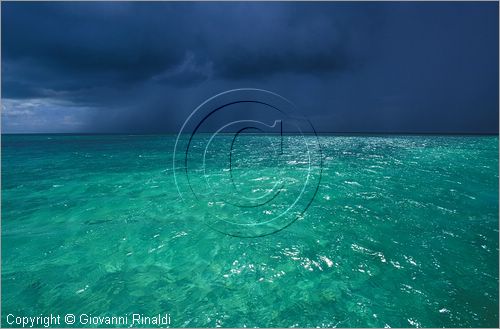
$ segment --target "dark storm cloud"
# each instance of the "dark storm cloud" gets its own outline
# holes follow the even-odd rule
[[[450,131],[489,132],[498,130],[498,5],[493,3],[466,4],[334,3],[270,3],[86,2],[20,3],[2,3],[2,71],[3,131],[41,130],[50,131],[132,131],[143,132],[176,131],[191,110],[205,99],[224,90],[248,86],[273,90],[293,99],[322,131]]]
[[[34,67],[41,66],[49,71],[38,75],[34,72],[30,79],[41,80],[46,78],[48,87],[60,80],[71,83],[73,77],[85,86],[96,83],[135,82],[164,75],[174,81],[180,80],[182,84],[190,81],[197,82],[207,74],[207,66],[213,77],[242,78],[284,72],[326,72],[340,68],[345,61],[335,28],[325,17],[305,16],[299,13],[290,11],[287,5],[274,4],[266,6],[267,13],[261,14],[261,5],[241,3],[222,5],[220,9],[212,10],[213,4],[150,3],[146,5],[137,3],[29,3],[29,4],[6,4],[3,25],[3,48],[8,78],[10,66]]]
[[[123,9],[115,10],[107,3],[60,3],[29,3],[27,4],[6,4],[2,22],[3,54],[7,77],[19,70],[25,70],[28,80],[45,81],[45,85],[62,88],[56,84],[61,81],[66,85],[79,84],[83,87],[98,84],[111,84],[115,82],[130,82],[146,79],[154,73],[173,65],[183,57],[182,49],[166,42],[164,38],[168,38],[169,31],[165,29],[154,31],[155,23],[135,13],[131,5],[116,3]]]

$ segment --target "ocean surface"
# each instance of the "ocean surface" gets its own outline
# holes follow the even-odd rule
[[[148,316],[169,313],[172,327],[498,327],[499,233],[498,136],[320,136],[321,161],[311,164],[298,136],[285,136],[285,148],[276,154],[276,136],[247,136],[234,145],[228,167],[226,146],[229,140],[222,137],[213,142],[215,152],[205,152],[206,162],[190,158],[204,155],[194,139],[187,168],[173,169],[176,136],[78,135],[2,135],[1,187],[2,325],[6,326],[6,316],[68,315],[123,316],[136,313]],[[292,203],[298,208],[285,212]],[[77,322],[75,326],[97,326]],[[242,200],[252,206],[236,205]],[[179,152],[181,165],[185,153]],[[278,216],[282,222],[269,221]]]

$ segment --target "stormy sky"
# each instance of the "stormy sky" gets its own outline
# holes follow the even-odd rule
[[[207,98],[225,90],[244,87],[260,88],[276,92],[292,100],[319,132],[497,133],[499,98],[498,71],[498,2],[415,3],[265,2],[72,2],[3,2],[1,17],[2,133],[26,132],[149,133],[177,132],[190,112]]]

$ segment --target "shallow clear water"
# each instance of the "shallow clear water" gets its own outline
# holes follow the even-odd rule
[[[172,326],[275,327],[301,326],[384,327],[498,327],[498,137],[419,136],[320,136],[323,155],[321,182],[311,205],[299,219],[277,233],[257,238],[239,238],[226,235],[207,227],[207,207],[194,207],[181,199],[173,179],[172,160],[175,136],[146,136],[2,135],[2,324],[7,314],[24,315],[80,313],[114,316],[137,313],[153,316],[159,313],[170,313]],[[223,179],[211,179],[217,193],[249,197],[272,188],[276,167],[267,154],[259,154],[265,147],[264,137],[253,136],[236,153],[235,170],[238,192]],[[288,147],[285,174],[291,192],[303,173],[300,169],[303,153]],[[225,172],[226,166],[212,162],[206,174],[210,179]],[[269,215],[253,208],[246,213],[251,219]],[[224,216],[231,216],[226,204],[216,202],[208,206],[220,207]]]

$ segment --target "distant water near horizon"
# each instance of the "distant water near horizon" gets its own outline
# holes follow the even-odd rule
[[[313,202],[297,221],[277,233],[257,238],[232,237],[213,230],[203,223],[206,214],[183,203],[175,184],[172,163],[176,135],[2,135],[2,297],[2,326],[7,326],[6,315],[29,316],[70,313],[97,316],[124,316],[136,313],[152,316],[169,313],[172,327],[498,327],[499,231],[498,136],[319,136],[323,159],[321,181]],[[243,165],[260,165],[249,175],[248,195],[259,192],[258,184],[269,184],[276,168],[263,157],[252,156],[266,145],[262,136],[250,136],[248,147],[240,153]],[[228,185],[218,184],[217,191],[232,193]],[[304,154],[288,154],[298,159]],[[289,173],[290,182],[298,179]]]

